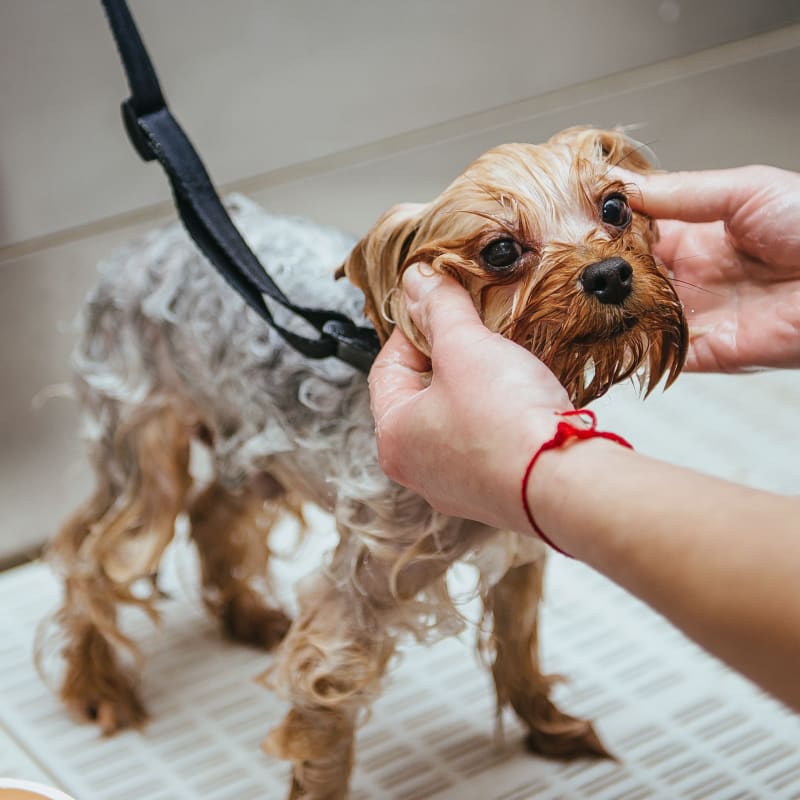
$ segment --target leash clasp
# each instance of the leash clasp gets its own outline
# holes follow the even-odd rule
[[[321,329],[323,335],[334,341],[336,357],[363,372],[368,372],[380,348],[380,343],[376,332],[372,329],[358,326],[349,320],[331,319],[324,323]]]
[[[140,123],[140,116],[134,106],[133,98],[129,98],[121,103],[121,110],[124,126],[129,139],[137,153],[145,161],[151,161],[157,158],[150,141]]]

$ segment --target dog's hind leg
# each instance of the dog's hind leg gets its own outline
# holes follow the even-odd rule
[[[556,758],[572,758],[584,756],[608,756],[607,752],[590,722],[572,717],[560,710],[550,699],[550,690],[555,679],[540,672],[538,657],[538,614],[543,585],[545,561],[544,557],[532,562],[510,568],[484,597],[485,610],[493,618],[493,630],[488,644],[493,656],[492,669],[499,710],[510,705],[529,730],[526,742],[532,752]]]
[[[175,518],[183,509],[189,485],[189,431],[178,411],[171,404],[150,402],[111,428],[109,435],[95,445],[94,464],[98,485],[95,495],[63,527],[48,551],[48,558],[65,579],[65,600],[55,618],[63,637],[64,672],[59,694],[69,711],[79,719],[96,722],[107,735],[121,728],[140,725],[147,715],[137,692],[134,667],[140,659],[136,644],[119,629],[118,606],[125,604],[138,606],[155,621],[156,571],[163,551],[173,536]]]
[[[270,554],[268,539],[271,528],[285,512],[292,513],[302,521],[300,510],[287,504],[277,483],[272,481],[275,491],[268,497],[259,485],[251,485],[239,492],[232,492],[215,482],[206,488],[190,505],[191,533],[199,551],[204,602],[212,614],[219,618],[223,632],[234,639],[259,646],[269,650],[279,643],[289,629],[290,621],[285,612],[268,604],[269,592],[268,562]]]

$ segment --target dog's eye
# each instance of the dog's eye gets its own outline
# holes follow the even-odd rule
[[[625,197],[620,194],[613,194],[603,199],[602,210],[602,219],[604,223],[620,228],[625,227],[630,223],[632,214],[631,210]]]
[[[505,237],[490,242],[481,252],[481,257],[485,265],[491,269],[500,269],[508,267],[515,263],[522,253],[522,248],[513,238]]]

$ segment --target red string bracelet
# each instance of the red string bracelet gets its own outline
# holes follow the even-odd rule
[[[558,413],[559,417],[575,417],[588,418],[589,427],[577,427],[570,422],[565,420],[559,421],[554,436],[548,441],[541,445],[529,462],[522,479],[521,488],[522,504],[530,524],[535,533],[547,544],[556,551],[570,558],[573,557],[558,546],[540,529],[535,520],[529,505],[527,497],[527,487],[532,470],[540,456],[546,451],[560,447],[572,439],[580,440],[594,438],[602,438],[610,440],[627,448],[633,449],[631,444],[617,434],[596,429],[597,422],[595,412],[585,409],[577,409]]]

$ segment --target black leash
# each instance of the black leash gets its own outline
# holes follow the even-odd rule
[[[380,347],[377,335],[372,328],[358,326],[346,316],[336,311],[303,307],[293,304],[272,280],[236,229],[220,200],[200,158],[166,104],[153,66],[125,0],[102,0],[125,70],[132,97],[122,103],[122,114],[128,136],[140,156],[146,161],[158,159],[170,180],[178,213],[193,240],[218,271],[255,311],[283,336],[288,343],[305,356],[315,359],[335,357],[367,373]],[[297,334],[277,324],[264,299],[264,294],[312,325],[321,335],[315,339]]]

